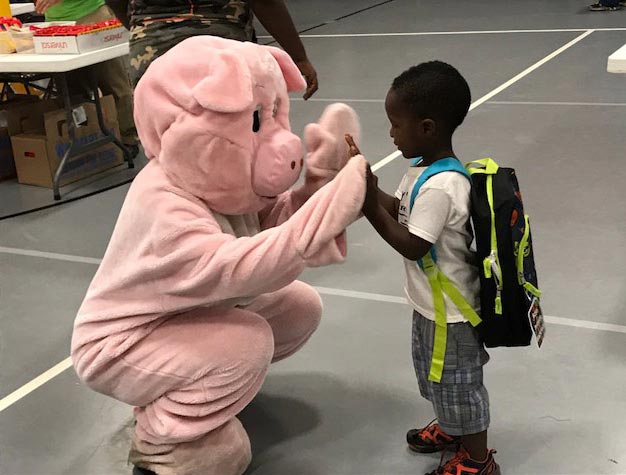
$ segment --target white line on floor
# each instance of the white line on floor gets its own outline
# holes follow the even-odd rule
[[[594,32],[594,30],[588,30],[583,33],[571,41],[556,50],[531,66],[500,86],[484,96],[472,104],[471,110],[477,107],[509,87],[540,67],[573,46]]]
[[[351,99],[329,98],[309,98],[306,102],[342,102],[363,103],[384,103],[384,99]],[[305,102],[303,98],[299,97],[290,98],[291,101]]]
[[[40,387],[72,366],[71,358],[69,357],[35,378],[7,396],[0,400],[0,412],[1,412]]]
[[[70,358],[68,357],[17,390],[0,400],[0,413],[72,366]],[[315,287],[321,294],[381,302],[408,305],[407,300],[403,297],[381,294],[350,290],[324,287]],[[55,253],[35,251],[6,247],[0,247],[0,253],[42,258],[70,262],[93,264],[99,264],[102,259]],[[548,323],[580,328],[626,334],[626,326],[549,316],[544,317]]]
[[[385,166],[392,161],[397,158],[401,156],[403,154],[398,150],[397,150],[371,166],[372,171],[375,172]]]
[[[489,101],[488,104],[503,105],[522,105],[545,106],[583,106],[616,107],[622,107],[626,106],[626,103],[611,103],[577,102],[552,102],[530,101]]]
[[[0,253],[45,258],[64,261],[100,265],[101,259],[62,254],[47,252],[14,248],[4,247],[0,246]]]
[[[316,286],[315,288],[320,294],[338,296],[367,300],[400,304],[408,304],[406,298],[402,297],[373,293],[350,290],[322,287]]]
[[[493,100],[491,101],[487,101],[486,104],[503,105],[524,105],[545,106],[587,106],[610,107],[622,107],[626,106],[626,103],[608,102],[566,102],[544,101],[501,101]],[[384,103],[384,99],[365,99],[343,98],[310,98],[307,102],[350,103]],[[303,98],[296,97],[291,99],[291,101],[301,102],[305,102]]]
[[[597,30],[589,29],[571,41],[551,53],[509,80],[499,86],[493,90],[472,103],[469,109],[471,111],[478,107],[520,80],[546,63],[562,53],[580,41],[588,36]],[[401,151],[395,151],[372,166],[372,170],[375,171],[383,167],[401,155]]]
[[[407,300],[403,297],[349,290],[321,287],[315,287],[318,292],[323,295],[328,295],[359,299],[371,301],[394,303],[405,305],[409,305]],[[617,333],[622,333],[626,334],[626,326],[622,325],[603,323],[583,320],[573,319],[551,316],[544,316],[546,322],[553,324],[579,328]]]
[[[418,36],[472,35],[495,34],[517,34],[540,33],[561,33],[570,32],[574,33],[588,31],[588,28],[573,28],[569,29],[527,29],[495,30],[479,30],[457,31],[409,32],[375,33],[358,33],[336,34],[302,34],[300,38],[347,38],[370,37],[395,37]],[[625,27],[617,27],[615,28],[597,28],[593,31],[603,32],[620,31],[626,31]],[[272,39],[272,36],[259,36],[260,39]]]

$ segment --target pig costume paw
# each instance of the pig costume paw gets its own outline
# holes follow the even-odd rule
[[[329,265],[346,259],[345,228],[359,216],[365,194],[365,161],[361,156],[349,159],[343,137],[346,132],[358,136],[358,119],[347,105],[331,105],[317,124],[307,126],[305,137],[309,161],[303,186],[295,187],[303,166],[303,149],[300,139],[290,132],[288,92],[305,88],[305,81],[287,54],[276,48],[204,36],[187,39],[153,62],[135,90],[135,123],[150,162],[135,179],[127,195],[106,252],[76,318],[72,340],[72,358],[77,374],[90,388],[133,406],[136,423],[129,460],[136,465],[160,475],[241,475],[252,460],[247,432],[236,417],[260,390],[271,363],[293,355],[307,342],[321,321],[322,303],[319,294],[310,286],[295,279],[307,266]]]
[[[261,227],[272,227],[280,224],[290,217],[317,191],[336,177],[349,161],[349,148],[345,139],[345,134],[351,134],[358,143],[360,136],[360,125],[356,112],[346,104],[336,103],[328,106],[324,111],[318,122],[307,125],[304,132],[304,139],[307,151],[305,177],[302,186],[281,195],[276,203],[261,212]],[[365,165],[365,160],[360,157],[353,159],[355,168],[360,168]],[[339,238],[345,241],[345,234]],[[338,258],[335,262],[342,261]],[[360,173],[356,171],[348,173]]]
[[[345,134],[351,134],[358,144],[360,140],[360,130],[358,118],[354,110],[345,104],[338,103],[329,105],[325,110],[317,124],[310,124],[305,128],[304,137],[306,148],[308,152],[304,188],[309,196],[334,178],[337,174],[346,164],[349,158],[349,148],[345,138]]]

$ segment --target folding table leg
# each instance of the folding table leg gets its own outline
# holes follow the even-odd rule
[[[127,147],[123,145],[121,141],[117,139],[117,137],[106,128],[103,117],[100,98],[99,97],[97,81],[97,74],[95,68],[88,68],[90,76],[92,90],[94,94],[94,100],[100,129],[103,134],[111,139],[114,144],[122,150],[125,160],[128,164],[128,168],[130,169],[134,168],[133,158]]]
[[[67,161],[76,147],[76,129],[72,113],[72,109],[69,90],[67,85],[66,74],[64,73],[59,73],[54,76],[54,80],[57,86],[58,91],[62,97],[66,115],[66,119],[70,144],[63,156],[53,179],[53,191],[55,200],[60,200],[61,198],[59,187],[60,187],[60,180]]]

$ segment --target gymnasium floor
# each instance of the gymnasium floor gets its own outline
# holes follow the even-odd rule
[[[626,42],[626,12],[587,13],[585,0],[468,1],[464,0],[416,1],[315,1],[293,0],[288,3],[301,31],[315,26],[303,38],[320,77],[321,88],[312,102],[293,101],[292,123],[296,131],[317,118],[327,103],[336,99],[349,103],[360,113],[364,134],[361,148],[373,165],[393,152],[382,102],[392,78],[412,64],[435,58],[452,63],[465,75],[473,91],[474,108],[457,134],[455,150],[465,160],[488,156],[517,169],[533,228],[536,258],[549,328],[543,348],[493,350],[485,373],[492,404],[490,439],[504,474],[626,474],[626,165],[626,76],[606,73],[606,58]],[[410,355],[410,310],[402,299],[403,263],[363,221],[350,228],[350,254],[346,265],[306,272],[302,278],[320,289],[326,305],[322,326],[302,352],[272,368],[260,395],[241,416],[251,435],[255,457],[249,475],[380,475],[421,474],[437,466],[439,455],[415,456],[404,445],[405,430],[431,420],[432,408],[418,396]],[[131,409],[83,387],[69,367],[68,358],[73,318],[107,243],[128,186],[44,211],[0,222],[0,475],[129,475],[126,463]],[[400,158],[377,165],[381,186],[393,192],[407,164]]]

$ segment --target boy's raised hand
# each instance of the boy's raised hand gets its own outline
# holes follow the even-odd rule
[[[378,207],[378,178],[372,171],[370,166],[368,163],[366,171],[366,195],[362,209],[364,214],[366,215]],[[349,154],[350,158],[361,154],[361,153],[353,138],[350,134],[345,134],[345,139],[349,146]]]
[[[363,212],[367,215],[366,211],[372,210],[378,206],[378,177],[374,173],[368,162],[365,172],[366,187],[365,196],[365,201],[363,204]]]
[[[350,134],[345,134],[345,139],[349,146],[349,157],[351,158],[357,155],[361,155],[361,153],[353,138]]]
[[[362,210],[366,216],[371,212],[378,208],[379,204],[379,195],[378,180],[377,176],[373,173],[369,164],[368,163],[366,171],[366,194]]]

